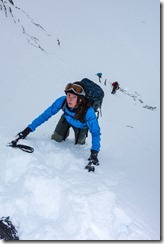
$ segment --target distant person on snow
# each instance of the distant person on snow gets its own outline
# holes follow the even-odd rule
[[[98,76],[99,80],[100,84],[101,83],[102,73],[97,73],[96,75]]]
[[[119,88],[119,83],[116,81],[112,83],[112,87],[113,86],[111,94],[115,94],[116,92]]]
[[[60,142],[66,139],[69,135],[70,126],[74,130],[75,136],[75,144],[81,144],[81,145],[85,144],[88,128],[92,136],[92,143],[91,152],[90,156],[88,160],[97,166],[99,164],[98,155],[100,148],[100,129],[96,115],[94,110],[91,106],[89,100],[85,96],[84,85],[78,81],[73,83],[68,83],[65,88],[65,92],[66,96],[62,96],[55,100],[53,104],[45,110],[42,114],[32,121],[33,122],[27,126],[23,131],[18,133],[20,139],[24,139],[29,133],[35,131],[35,129],[61,110],[63,110],[63,113],[50,139]]]

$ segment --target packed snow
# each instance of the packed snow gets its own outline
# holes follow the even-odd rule
[[[0,0],[0,29],[1,35],[0,56],[1,64],[0,95],[1,99],[0,108],[1,117],[0,124],[0,218],[9,215],[18,232],[19,240],[160,240],[160,43],[160,2],[155,0],[54,0],[42,0],[38,1],[28,0],[13,0],[14,6],[8,1]],[[21,131],[58,98],[64,94],[64,89],[67,83],[76,81],[86,77],[94,81],[102,87],[105,93],[102,109],[102,115],[99,119],[101,130],[101,149],[98,157],[100,165],[96,167],[95,172],[88,172],[84,169],[90,154],[91,142],[91,135],[89,134],[85,145],[74,145],[74,135],[72,130],[68,139],[61,143],[54,142],[50,138],[61,115],[62,110],[19,143],[34,147],[34,152],[30,154],[17,149],[5,146],[16,137],[17,133]],[[111,95],[111,82],[118,80],[121,88],[115,95]],[[101,83],[95,74],[102,71]]]

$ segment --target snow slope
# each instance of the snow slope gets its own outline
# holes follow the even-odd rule
[[[39,10],[37,1],[14,0],[15,6],[6,1],[0,0],[0,30],[1,34],[0,49],[1,74],[0,83],[0,95],[1,99],[0,108],[0,161],[1,165],[0,176],[0,216],[10,216],[19,233],[20,240],[160,240],[160,57],[160,30],[159,3],[155,0],[136,1],[132,0],[85,0],[81,1],[73,0],[39,0]],[[16,134],[22,130],[57,98],[62,95],[66,84],[85,77],[95,80],[104,89],[105,95],[102,110],[102,116],[99,120],[102,136],[99,157],[100,164],[96,169],[95,173],[88,173],[84,168],[90,153],[91,141],[90,134],[84,146],[74,145],[74,136],[72,130],[70,136],[65,142],[57,143],[49,139],[62,113],[60,112],[21,142],[34,147],[35,151],[31,154],[7,147],[7,143],[14,139]],[[111,95],[111,83],[114,79],[119,81],[121,88],[115,95]],[[103,72],[101,85],[98,80],[96,72]],[[107,78],[107,86],[103,85]]]

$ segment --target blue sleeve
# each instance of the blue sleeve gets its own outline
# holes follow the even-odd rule
[[[100,136],[101,135],[100,128],[98,122],[98,120],[95,113],[93,108],[91,108],[93,107],[89,108],[86,114],[86,119],[87,125],[92,136],[92,145],[91,150],[94,150],[98,152],[100,151],[100,139],[101,141]]]
[[[59,98],[49,107],[40,115],[35,119],[33,120],[31,124],[28,125],[29,128],[33,131],[39,126],[45,122],[54,115],[61,109],[63,104],[66,97],[67,96],[63,96]]]

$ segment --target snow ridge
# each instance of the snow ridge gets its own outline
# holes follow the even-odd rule
[[[47,38],[51,38],[55,39],[51,36],[53,35],[48,33],[47,32],[43,26],[35,22],[25,11],[13,4],[9,1],[0,0],[0,10],[4,12],[6,18],[10,19],[20,28],[28,43],[29,44],[45,53],[49,53],[48,52],[44,46],[44,44],[41,40],[41,39],[44,40],[44,38],[49,37]],[[57,37],[56,42],[56,44],[57,42],[59,47],[59,40]],[[29,24],[30,22],[30,26]]]

